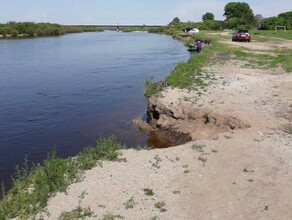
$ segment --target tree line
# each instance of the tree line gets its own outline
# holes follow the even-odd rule
[[[149,32],[163,32],[168,34],[172,34],[176,30],[182,30],[186,28],[197,28],[201,30],[212,30],[235,29],[241,28],[246,29],[251,29],[256,28],[262,30],[274,30],[276,25],[285,26],[288,30],[292,28],[292,11],[284,13],[282,13],[275,17],[265,18],[259,14],[254,15],[253,11],[249,5],[249,4],[242,2],[231,2],[226,4],[224,10],[224,14],[225,20],[215,20],[214,14],[210,12],[205,13],[202,17],[202,22],[190,22],[192,21],[185,22],[181,22],[179,18],[174,18],[167,26],[167,27],[155,29],[150,29]]]
[[[0,24],[0,35],[2,35],[5,37],[9,36],[14,37],[16,37],[20,35],[31,36],[29,37],[38,36],[55,36],[62,35],[68,33],[90,32],[97,31],[103,31],[101,30],[96,28],[86,27],[80,27],[65,25],[53,24],[49,23],[45,23],[23,22],[16,22],[12,21],[5,24]]]

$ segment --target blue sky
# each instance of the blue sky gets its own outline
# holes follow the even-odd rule
[[[223,10],[225,5],[232,0],[146,0],[142,1],[136,0],[0,0],[0,23],[5,23],[8,21],[24,21],[47,22],[53,22],[63,24],[113,24],[117,22],[124,24],[167,24],[172,18],[177,17],[184,21],[200,21],[203,14],[208,11],[214,13],[216,19],[223,19]],[[241,2],[249,3],[255,14],[259,13],[266,17],[275,16],[281,12],[292,11],[292,0],[242,0]]]

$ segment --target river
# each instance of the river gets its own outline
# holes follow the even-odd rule
[[[142,33],[128,33],[105,32],[101,33],[92,33],[70,34],[59,37],[52,37],[28,39],[0,40],[0,180],[9,185],[11,175],[15,166],[22,163],[25,156],[32,162],[41,162],[54,145],[56,146],[57,154],[63,157],[74,155],[80,151],[84,146],[94,145],[95,140],[102,136],[114,135],[121,142],[129,146],[136,145],[147,145],[148,134],[144,134],[131,124],[133,118],[145,118],[147,103],[143,95],[143,82],[153,76],[156,81],[165,78],[169,73],[179,62],[188,60],[190,56],[182,42],[174,41],[170,36]]]

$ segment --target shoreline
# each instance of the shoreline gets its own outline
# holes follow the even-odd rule
[[[242,44],[232,44],[232,54],[220,51],[214,51],[214,59],[210,65],[201,68],[204,79],[212,78],[212,82],[207,87],[203,86],[193,90],[187,89],[167,88],[156,98],[151,97],[150,106],[154,120],[152,125],[168,129],[173,128],[182,133],[189,133],[195,141],[171,148],[136,151],[137,150],[122,150],[122,158],[127,158],[120,163],[105,162],[86,171],[84,180],[70,185],[66,194],[59,192],[48,200],[47,212],[36,215],[48,219],[56,219],[65,213],[71,213],[78,208],[90,210],[91,215],[88,219],[107,216],[122,217],[126,219],[188,219],[192,218],[203,219],[218,218],[235,219],[273,219],[277,218],[289,219],[292,215],[289,203],[291,198],[292,124],[292,75],[287,73],[279,66],[266,69],[250,63],[255,63],[257,57],[251,61],[242,56],[243,52],[238,49]],[[258,52],[255,48],[260,46],[268,51],[272,50],[274,46],[292,48],[292,41],[280,44],[260,42],[244,45],[248,47],[249,53]],[[153,111],[157,111],[160,117],[154,116]]]

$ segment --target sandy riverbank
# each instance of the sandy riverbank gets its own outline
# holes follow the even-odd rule
[[[44,215],[44,219],[57,219],[64,211],[69,212],[79,205],[84,208],[90,208],[94,216],[87,219],[101,219],[110,214],[129,219],[292,219],[292,135],[288,133],[292,123],[292,74],[285,73],[280,67],[272,69],[263,69],[247,66],[245,62],[234,59],[231,55],[226,62],[218,62],[203,70],[217,77],[215,81],[199,98],[196,92],[174,89],[168,89],[163,94],[163,98],[153,98],[158,103],[173,112],[173,120],[166,117],[160,117],[157,122],[162,126],[170,126],[174,127],[182,132],[189,133],[196,141],[172,148],[140,151],[130,150],[123,151],[123,155],[128,161],[119,163],[109,162],[104,162],[102,167],[98,166],[87,172],[84,180],[69,187],[67,194],[61,193],[50,199],[47,209],[50,215]],[[292,41],[283,41],[285,44],[259,43],[243,44],[250,49],[257,48],[269,50],[282,47],[291,48]],[[235,124],[243,123],[241,127],[225,126],[228,119],[236,118]],[[186,112],[191,113],[201,112],[198,117],[184,117]],[[143,189],[152,189],[155,195],[146,195]],[[232,47],[243,46],[239,43],[232,43]],[[134,207],[127,209],[128,200]],[[205,115],[209,116],[208,123],[204,123],[206,119]],[[158,208],[160,202],[166,206]]]

